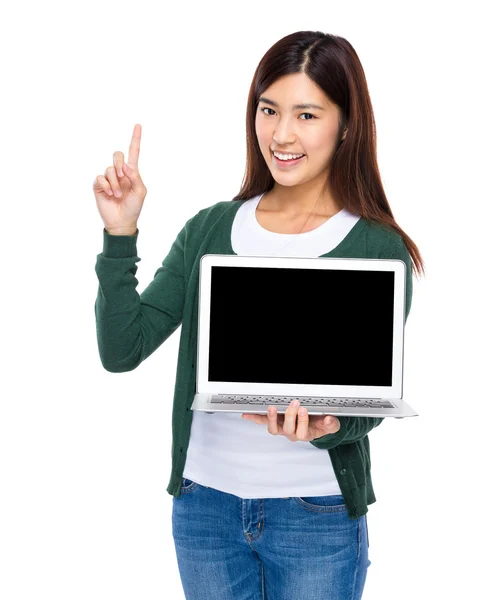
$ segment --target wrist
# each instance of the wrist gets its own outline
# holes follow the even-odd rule
[[[117,236],[133,236],[136,234],[137,230],[137,226],[135,225],[133,226],[126,227],[109,228],[105,228],[106,232],[110,235]]]

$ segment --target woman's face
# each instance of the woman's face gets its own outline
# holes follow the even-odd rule
[[[261,152],[276,182],[285,186],[293,186],[317,179],[320,185],[326,179],[331,159],[337,148],[340,112],[337,106],[330,102],[320,88],[303,73],[295,73],[280,78],[262,93],[258,103],[255,120],[256,133]],[[273,156],[273,150],[286,154],[304,154],[305,156],[291,164],[284,164]],[[313,104],[319,107],[298,108],[294,105]]]

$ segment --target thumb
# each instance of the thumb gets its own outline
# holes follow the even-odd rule
[[[324,424],[327,428],[328,430],[332,430],[328,432],[330,433],[334,433],[338,432],[341,426],[341,424],[338,418],[337,418],[332,415],[327,415],[324,420]]]

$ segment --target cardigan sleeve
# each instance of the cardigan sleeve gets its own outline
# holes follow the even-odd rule
[[[103,229],[103,252],[97,256],[95,268],[99,284],[95,307],[96,329],[99,354],[103,367],[109,372],[124,372],[133,370],[159,347],[178,327],[182,320],[185,297],[184,272],[184,248],[187,226],[191,218],[178,234],[162,264],[156,271],[153,279],[140,296],[136,290],[139,281],[135,277],[137,270],[137,262],[141,260],[137,254],[137,241],[139,230],[132,236],[113,236]]]
[[[338,432],[331,434],[327,434],[319,438],[309,441],[314,447],[321,449],[329,449],[340,445],[353,443],[362,439],[372,430],[383,422],[384,417],[367,417],[345,416],[337,416],[340,422],[340,428]],[[410,311],[412,299],[412,261],[407,249],[400,235],[395,234],[393,241],[386,247],[384,246],[380,252],[378,258],[398,259],[403,261],[406,266],[405,316],[405,324]]]

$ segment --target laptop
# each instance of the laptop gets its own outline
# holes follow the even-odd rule
[[[403,373],[406,267],[402,260],[382,259],[252,256],[205,254],[200,258],[196,391],[191,409],[208,413],[233,412],[267,414],[268,406],[275,405],[279,414],[284,413],[294,398],[312,414],[402,418],[419,414],[403,400]]]

